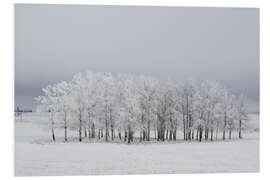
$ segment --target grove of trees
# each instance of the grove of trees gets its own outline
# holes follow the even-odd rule
[[[48,86],[42,89],[43,95],[34,99],[38,102],[37,108],[39,111],[50,112],[50,118],[49,118],[52,140],[56,141],[55,132],[55,124],[60,124],[63,129],[64,140],[68,142],[68,130],[76,130],[78,133],[78,141],[82,141],[85,138],[94,138],[106,141],[114,141],[116,140],[129,143],[136,141],[140,142],[147,141],[175,141],[177,138],[177,133],[182,133],[184,141],[198,141],[207,140],[212,141],[220,139],[224,140],[228,139],[232,139],[232,133],[237,134],[238,138],[242,138],[242,131],[248,118],[244,95],[237,97],[230,93],[229,90],[217,83],[208,81],[197,83],[191,80],[182,83],[171,80],[163,82],[148,76],[138,76],[127,74],[96,73],[88,71],[89,72],[76,74],[70,82],[62,82]]]

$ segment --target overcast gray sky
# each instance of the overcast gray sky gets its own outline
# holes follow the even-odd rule
[[[33,98],[41,94],[41,89],[47,85],[62,80],[70,80],[75,73],[87,70],[142,74],[150,75],[160,79],[172,78],[181,81],[190,78],[201,80],[217,80],[237,94],[245,92],[252,103],[251,111],[258,111],[259,93],[259,9],[249,8],[198,8],[176,7],[110,6],[75,5],[39,5],[17,4],[15,8],[15,104],[29,109],[35,108]]]

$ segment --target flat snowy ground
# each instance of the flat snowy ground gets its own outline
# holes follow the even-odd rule
[[[21,121],[16,119],[15,128],[16,133],[15,138],[15,176],[22,176],[64,175],[91,175],[114,174],[133,174],[172,173],[205,173],[228,172],[259,172],[259,138],[258,133],[246,134],[245,139],[241,140],[210,142],[204,142],[200,143],[196,142],[188,142],[178,141],[177,143],[155,144],[142,144],[132,145],[109,143],[87,143],[83,142],[57,143],[37,143],[36,139],[48,139],[51,133],[46,129],[41,128],[38,124],[26,118]],[[60,136],[61,130],[55,133]]]

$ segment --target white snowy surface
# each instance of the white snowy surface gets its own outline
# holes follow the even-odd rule
[[[244,134],[246,139],[240,140],[209,142],[188,142],[178,141],[177,143],[155,144],[141,144],[133,145],[109,143],[85,143],[73,142],[65,143],[61,142],[51,143],[36,143],[41,140],[50,138],[50,131],[34,121],[38,118],[28,116],[21,121],[16,117],[15,130],[15,176],[36,176],[59,175],[92,175],[115,174],[154,174],[159,173],[163,174],[170,173],[206,173],[229,172],[259,172],[259,137],[257,133]],[[63,134],[62,130],[56,130],[56,138]],[[76,135],[76,132],[70,132],[70,135]]]

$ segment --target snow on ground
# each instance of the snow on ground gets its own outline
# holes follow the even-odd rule
[[[43,118],[29,115],[20,120],[16,118],[15,129],[15,176],[72,175],[91,175],[114,174],[152,174],[159,173],[163,174],[168,173],[206,173],[229,172],[259,172],[259,138],[258,133],[245,134],[245,139],[241,140],[210,142],[205,142],[201,143],[197,142],[188,142],[178,141],[177,143],[129,145],[125,144],[105,143],[96,143],[76,142],[64,143],[60,142],[54,143],[37,143],[36,139],[46,139],[50,138],[50,131],[37,123],[36,118]],[[63,131],[57,130],[56,137],[63,135]],[[70,135],[76,135],[76,132],[70,132]]]

